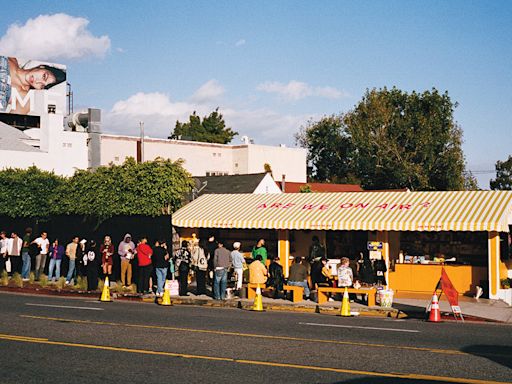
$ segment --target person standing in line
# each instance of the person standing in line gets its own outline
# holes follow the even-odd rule
[[[139,269],[137,289],[138,293],[146,294],[150,294],[149,285],[149,281],[152,271],[152,259],[153,251],[151,247],[147,244],[147,237],[142,237],[137,247],[136,251],[138,262]]]
[[[111,240],[111,237],[107,235],[104,238],[103,244],[100,247],[100,252],[102,256],[102,264],[103,274],[109,278],[112,273],[113,257],[114,251],[114,247]]]
[[[237,277],[236,285],[235,289],[239,292],[242,288],[243,282],[243,268],[245,261],[244,256],[240,252],[241,242],[233,242],[233,251],[231,252],[231,256],[233,267]]]
[[[199,295],[206,294],[206,277],[208,266],[208,261],[205,249],[205,245],[203,241],[200,241],[199,246],[197,258],[196,282],[196,294]]]
[[[46,261],[47,256],[49,249],[49,244],[48,235],[46,231],[42,231],[40,236],[33,241],[34,244],[37,244],[39,252],[36,256],[35,264],[35,268],[36,280],[39,280],[40,275],[44,272]]]
[[[168,253],[166,244],[165,240],[155,241],[155,245],[152,258],[152,263],[154,268],[155,268],[157,280],[157,289],[156,296],[159,297],[163,296],[164,288],[165,283],[169,267],[169,261],[170,257]]]
[[[214,257],[214,253],[217,248],[217,242],[215,238],[216,237],[212,235],[208,238],[208,242],[205,251],[207,251],[208,267],[208,275],[209,281],[213,292],[214,278],[214,268],[213,263]]]
[[[97,290],[98,284],[99,259],[98,255],[96,242],[93,239],[86,244],[85,251],[85,256],[87,260],[86,268],[87,272],[87,291],[93,291]]]
[[[11,272],[12,276],[15,273],[21,274],[22,264],[21,257],[21,253],[23,242],[21,238],[14,232],[12,232],[11,237],[7,243],[7,250],[10,262],[11,262]]]
[[[261,261],[261,262],[266,268],[267,256],[267,250],[265,246],[265,241],[262,237],[261,239],[259,239],[255,247],[253,247],[252,254],[253,259],[256,259],[257,254],[262,256]]]
[[[2,273],[6,268],[6,263],[8,255],[7,249],[8,241],[7,234],[5,231],[1,231],[0,234],[0,273]]]
[[[213,291],[215,300],[225,300],[226,296],[227,278],[228,270],[231,265],[231,252],[224,247],[223,242],[219,240],[218,243],[218,247],[214,253],[214,266],[215,270],[214,283]]]
[[[310,294],[310,290],[308,284],[308,270],[306,266],[301,262],[301,257],[296,256],[293,263],[289,270],[288,285],[304,287],[304,293],[306,300],[309,299]]]
[[[65,253],[69,260],[68,270],[65,284],[68,285],[73,281],[73,285],[76,281],[76,266],[77,252],[79,244],[79,239],[76,235],[69,244],[67,244]]]
[[[133,243],[131,235],[128,232],[124,237],[123,241],[120,242],[118,248],[118,253],[120,257],[121,263],[121,281],[124,289],[132,284],[132,266],[131,262],[134,258],[135,244]]]
[[[60,278],[61,262],[65,251],[63,246],[59,244],[59,240],[55,239],[52,244],[49,251],[49,255],[50,259],[49,264],[49,268],[48,281],[54,282]],[[53,274],[55,269],[55,275]]]
[[[179,296],[188,296],[188,277],[190,266],[191,259],[191,255],[188,249],[188,241],[182,241],[181,247],[175,254],[175,265],[178,276],[179,282]]]
[[[316,235],[312,237],[312,243],[310,247],[309,248],[308,258],[308,262],[312,264],[318,261],[322,258],[326,256],[325,253],[325,249],[321,244],[319,239]]]
[[[28,281],[31,267],[31,257],[29,252],[32,235],[32,228],[28,227],[25,229],[25,233],[22,240],[23,241],[22,248],[22,277],[23,281]]]

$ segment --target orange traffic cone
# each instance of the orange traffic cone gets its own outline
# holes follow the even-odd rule
[[[428,321],[431,322],[440,322],[441,320],[440,311],[437,294],[435,293],[434,292],[432,299],[429,317]]]

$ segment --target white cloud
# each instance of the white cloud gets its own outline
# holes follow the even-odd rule
[[[219,104],[212,103],[197,103],[192,100],[186,101],[173,101],[168,95],[161,93],[145,93],[141,92],[131,96],[127,99],[116,102],[110,111],[104,114],[103,129],[106,132],[129,135],[139,135],[139,121],[144,121],[145,132],[148,136],[159,137],[167,137],[174,128],[177,119],[182,122],[187,120],[194,110],[201,116],[209,115]],[[221,106],[220,111],[223,115],[227,125],[240,134],[234,138],[233,144],[238,143],[241,136],[246,135],[255,139],[257,144],[276,145],[282,143],[289,145],[294,145],[293,134],[299,131],[300,126],[304,124],[311,118],[319,118],[319,116],[282,114],[267,108],[238,108],[234,106]],[[200,88],[204,88],[207,83]]]
[[[0,39],[0,46],[3,54],[30,59],[48,60],[77,59],[92,56],[102,57],[110,48],[111,44],[109,36],[95,37],[87,28],[90,20],[80,17],[76,17],[61,13],[50,15],[40,15],[35,18],[27,20],[26,24],[11,24],[4,35]]]
[[[293,80],[286,84],[279,82],[271,82],[269,81],[259,84],[256,89],[263,92],[276,94],[285,101],[295,101],[309,97],[321,97],[331,99],[338,99],[348,95],[344,92],[332,87],[314,87],[306,83]]]
[[[200,87],[194,94],[191,99],[193,101],[198,103],[202,103],[211,102],[217,99],[224,94],[225,90],[223,86],[215,79],[211,79]]]
[[[246,44],[246,40],[245,39],[242,39],[238,40],[235,44],[236,47],[242,46]]]

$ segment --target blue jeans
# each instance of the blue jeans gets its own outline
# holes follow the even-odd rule
[[[310,292],[307,281],[288,281],[288,285],[293,286],[299,286],[304,288],[304,295],[307,297],[305,298],[309,298],[310,294]]]
[[[164,286],[166,279],[168,268],[156,268],[157,284],[157,293],[163,293],[164,289]]]
[[[75,271],[75,266],[76,260],[71,260],[70,258],[69,262],[69,266],[68,273],[66,279],[67,282],[70,282],[72,278],[74,280],[76,269]]]
[[[30,271],[31,267],[31,258],[28,252],[23,252],[22,255],[22,278],[27,279],[25,278],[29,278]]]
[[[60,278],[60,274],[61,260],[59,259],[55,259],[51,258],[50,260],[49,267],[49,271],[48,280],[52,280],[53,276],[53,271],[55,267],[55,278],[58,280]]]
[[[215,270],[214,283],[213,292],[214,290],[214,299],[219,300],[224,300],[226,296],[227,278],[227,270],[226,268],[218,270]]]

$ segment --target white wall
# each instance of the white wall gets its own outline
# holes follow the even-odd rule
[[[277,185],[272,177],[269,173],[267,173],[253,192],[253,193],[257,194],[278,193],[283,193],[279,187]]]
[[[65,176],[72,176],[76,169],[88,169],[88,162],[87,133],[64,131],[62,114],[47,114],[41,116],[40,141],[40,151],[27,152],[23,151],[0,151],[0,169],[7,168],[26,168],[34,165],[43,170],[49,171],[53,171],[57,174]]]
[[[274,177],[280,181],[282,173],[286,175],[286,180],[292,182],[306,182],[306,160],[307,153],[305,149],[299,148],[289,148],[255,145],[227,145],[175,140],[144,138],[144,160],[153,160],[158,157],[175,161],[180,158],[184,160],[184,167],[194,176],[205,176],[207,172],[218,172],[229,175],[240,174],[260,173],[264,172],[264,164],[269,163],[272,168]],[[115,164],[120,164],[129,156],[136,158],[138,137],[107,135],[103,134],[101,138],[101,165],[108,165],[111,161]]]
[[[270,164],[272,170],[273,176],[276,181],[281,181],[283,173],[286,177],[286,180],[292,182],[307,182],[307,150],[302,148],[275,147],[258,145],[248,145],[248,160],[247,158],[248,169],[247,173],[257,173],[262,172],[265,163]]]

